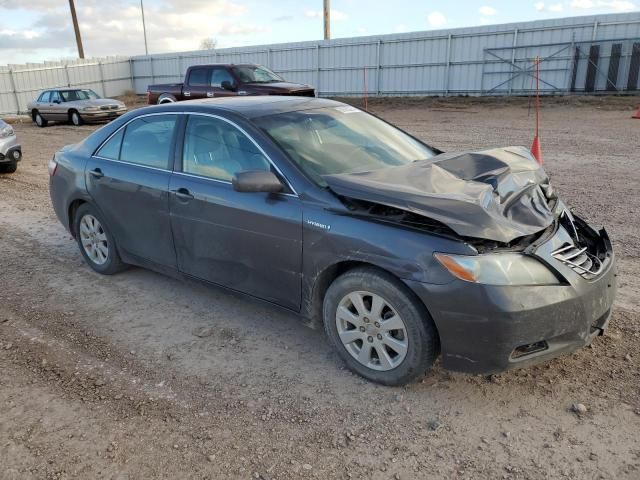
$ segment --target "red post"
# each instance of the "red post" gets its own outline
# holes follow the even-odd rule
[[[539,95],[540,83],[540,58],[536,55],[535,63],[536,95],[536,119],[535,136],[531,147],[531,151],[533,155],[541,166],[542,162],[543,164],[542,157],[541,147],[539,135],[540,121],[540,99]]]

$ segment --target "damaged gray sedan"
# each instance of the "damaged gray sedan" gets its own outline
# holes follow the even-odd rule
[[[423,374],[441,354],[443,368],[472,373],[493,373],[546,360],[587,345],[607,327],[616,290],[616,266],[611,244],[604,229],[597,231],[571,212],[555,194],[547,176],[526,148],[514,147],[446,154],[368,113],[342,103],[320,99],[288,97],[241,97],[184,102],[134,110],[99,130],[80,143],[60,150],[50,162],[50,192],[56,214],[76,239],[87,264],[100,273],[113,274],[133,264],[171,275],[192,278],[256,297],[323,323],[327,336],[349,368],[374,382],[400,386]]]

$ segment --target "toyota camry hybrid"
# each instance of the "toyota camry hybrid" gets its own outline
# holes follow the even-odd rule
[[[171,275],[193,278],[259,298],[323,323],[327,336],[350,369],[373,381],[388,385],[401,385],[423,374],[441,354],[443,368],[472,373],[492,373],[553,358],[586,345],[607,327],[616,288],[616,269],[613,248],[604,229],[596,230],[570,211],[557,196],[545,172],[525,147],[512,147],[446,154],[372,115],[348,105],[325,99],[269,96],[207,99],[136,109],[98,130],[77,145],[66,146],[49,163],[51,199],[58,218],[76,239],[84,259],[98,273],[113,274],[133,264]]]

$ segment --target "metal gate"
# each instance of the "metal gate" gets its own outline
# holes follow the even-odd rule
[[[640,51],[640,42],[636,39],[623,39],[505,46],[484,49],[484,60],[482,72],[482,95],[531,95],[535,88],[535,58],[540,56],[540,94],[586,93],[593,94],[603,93],[630,92],[639,91]]]

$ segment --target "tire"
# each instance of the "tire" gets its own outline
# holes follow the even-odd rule
[[[47,126],[48,125],[48,121],[36,110],[33,114],[33,119],[37,126],[43,128]]]
[[[323,319],[326,333],[334,347],[350,369],[368,380],[388,386],[404,385],[422,375],[432,366],[439,353],[439,337],[434,323],[423,304],[399,281],[389,274],[371,267],[352,269],[339,277],[327,289],[323,304]],[[366,364],[355,357],[366,359]]]
[[[120,258],[116,242],[114,238],[108,229],[103,218],[96,208],[89,204],[85,203],[79,207],[75,214],[73,222],[74,232],[80,251],[88,265],[97,272],[105,275],[109,275],[117,273],[125,269],[126,265]]]
[[[13,162],[6,163],[4,164],[0,164],[0,173],[6,173],[8,174],[16,172],[17,168],[17,161],[13,161]]]
[[[80,115],[76,110],[71,110],[69,113],[69,119],[71,123],[75,126],[79,126],[83,124],[84,123],[81,116]]]

